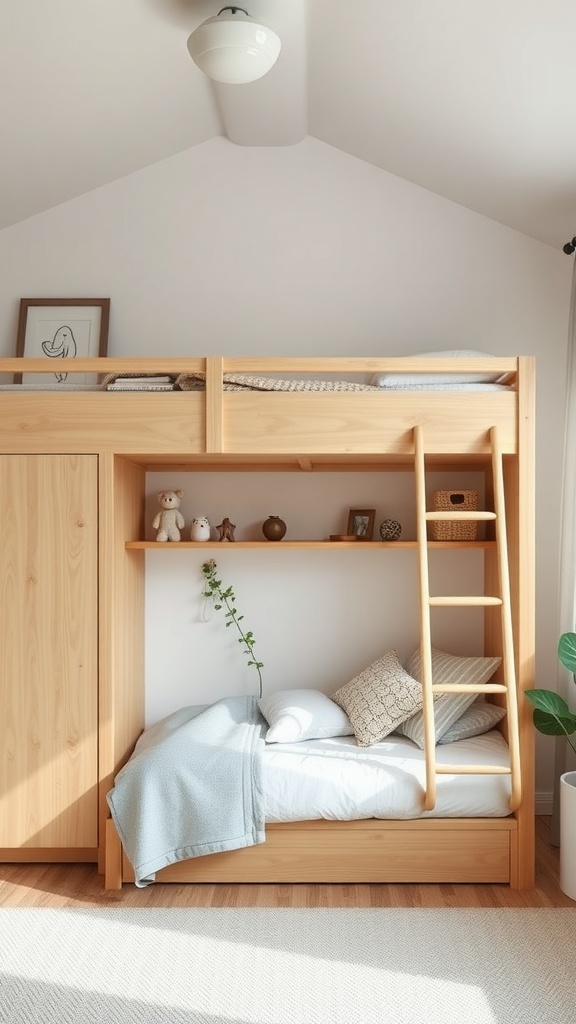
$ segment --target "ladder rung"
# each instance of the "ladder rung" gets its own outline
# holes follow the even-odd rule
[[[463,607],[472,606],[498,606],[502,605],[502,599],[498,597],[493,597],[481,595],[473,596],[444,596],[430,597],[429,602],[430,606],[459,606]]]
[[[451,511],[439,512],[435,511],[425,513],[425,519],[429,521],[452,521],[456,520],[465,521],[487,521],[496,519],[496,513],[480,511]]]
[[[472,684],[435,684],[430,687],[433,694],[461,693],[476,693],[480,694],[491,693],[505,693],[509,690],[505,684],[495,683],[490,683],[476,686]]]
[[[464,774],[511,775],[511,768],[507,766],[471,765],[440,765],[436,764],[435,769],[438,774]]]

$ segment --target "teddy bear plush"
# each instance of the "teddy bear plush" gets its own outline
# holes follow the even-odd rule
[[[154,518],[153,528],[157,530],[156,540],[161,542],[170,541],[181,541],[180,530],[184,528],[185,522],[179,508],[184,493],[180,490],[159,491],[157,496],[161,509]]]

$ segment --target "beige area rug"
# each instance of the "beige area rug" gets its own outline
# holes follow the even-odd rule
[[[0,1022],[44,1024],[258,1024],[532,1024],[573,1024],[576,1019],[576,982],[574,964],[576,944],[576,910],[568,909],[152,909],[87,909],[12,908],[0,910]]]

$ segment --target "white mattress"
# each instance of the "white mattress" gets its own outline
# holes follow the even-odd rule
[[[267,824],[316,819],[349,820],[374,817],[384,819],[410,819],[424,817],[502,817],[509,814],[510,775],[437,775],[437,800],[435,808],[428,812],[422,810],[425,781],[424,753],[409,739],[392,735],[387,740],[367,748],[358,747],[354,737],[305,741],[291,744],[266,744],[264,756],[264,785]],[[443,764],[509,765],[508,746],[500,733],[495,730],[480,736],[436,747],[436,761]]]

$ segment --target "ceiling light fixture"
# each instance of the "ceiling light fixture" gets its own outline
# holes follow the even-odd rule
[[[230,84],[241,84],[255,81],[269,72],[276,62],[282,44],[276,33],[253,19],[244,8],[233,6],[221,8],[219,14],[202,23],[190,36],[187,44],[191,57],[202,72],[215,81]]]

